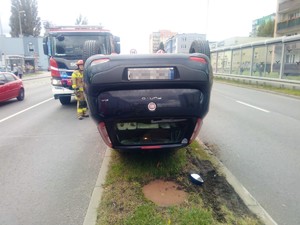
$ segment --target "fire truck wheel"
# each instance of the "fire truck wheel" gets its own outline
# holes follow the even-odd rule
[[[83,48],[83,60],[86,61],[90,56],[98,54],[104,54],[103,47],[102,49],[100,43],[95,40],[88,40],[86,41],[85,42]]]
[[[71,96],[60,96],[59,99],[62,105],[66,105],[70,104],[71,100]]]
[[[193,41],[190,47],[189,52],[190,53],[200,53],[204,54],[210,58],[210,50],[208,42],[203,40],[196,40],[194,41]]]

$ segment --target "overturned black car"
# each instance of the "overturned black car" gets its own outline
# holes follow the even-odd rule
[[[108,146],[118,150],[151,149],[177,148],[186,146],[194,140],[198,134],[204,117],[208,113],[212,83],[212,70],[209,57],[205,54],[195,53],[193,54],[165,54],[131,55],[95,55],[88,58],[85,64],[84,77],[86,95],[91,115],[98,125],[98,129],[103,139]]]

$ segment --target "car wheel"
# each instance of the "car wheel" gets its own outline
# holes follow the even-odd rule
[[[19,96],[18,94],[17,99],[19,101],[23,101],[25,97],[25,92],[23,88],[21,88],[19,92]]]
[[[71,100],[71,96],[63,96],[59,97],[59,99],[62,105],[66,105],[70,104]]]
[[[204,54],[210,58],[210,48],[208,42],[203,40],[196,40],[194,41],[193,41],[190,47],[189,52],[190,53],[200,53]]]
[[[83,49],[83,57],[84,63],[90,56],[94,55],[99,54],[104,54],[104,53],[103,49],[98,41],[94,40],[88,40],[86,41],[85,41]]]

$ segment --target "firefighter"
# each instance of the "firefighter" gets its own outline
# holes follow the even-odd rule
[[[78,119],[81,120],[85,117],[89,117],[89,115],[87,113],[87,103],[84,94],[83,86],[84,88],[83,77],[83,72],[84,64],[83,60],[78,60],[76,64],[78,68],[72,74],[72,87],[75,91],[75,95],[77,100],[77,111]]]

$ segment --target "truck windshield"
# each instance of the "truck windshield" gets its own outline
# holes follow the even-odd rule
[[[88,36],[86,35],[82,36],[76,35],[71,35],[67,34],[69,35],[59,35],[55,37],[52,37],[52,55],[57,57],[70,58],[82,58],[83,54],[83,49],[85,41],[90,40],[95,40],[99,43],[101,51],[101,54],[108,54],[109,48],[108,50],[109,44],[109,36],[105,35],[92,35]]]

